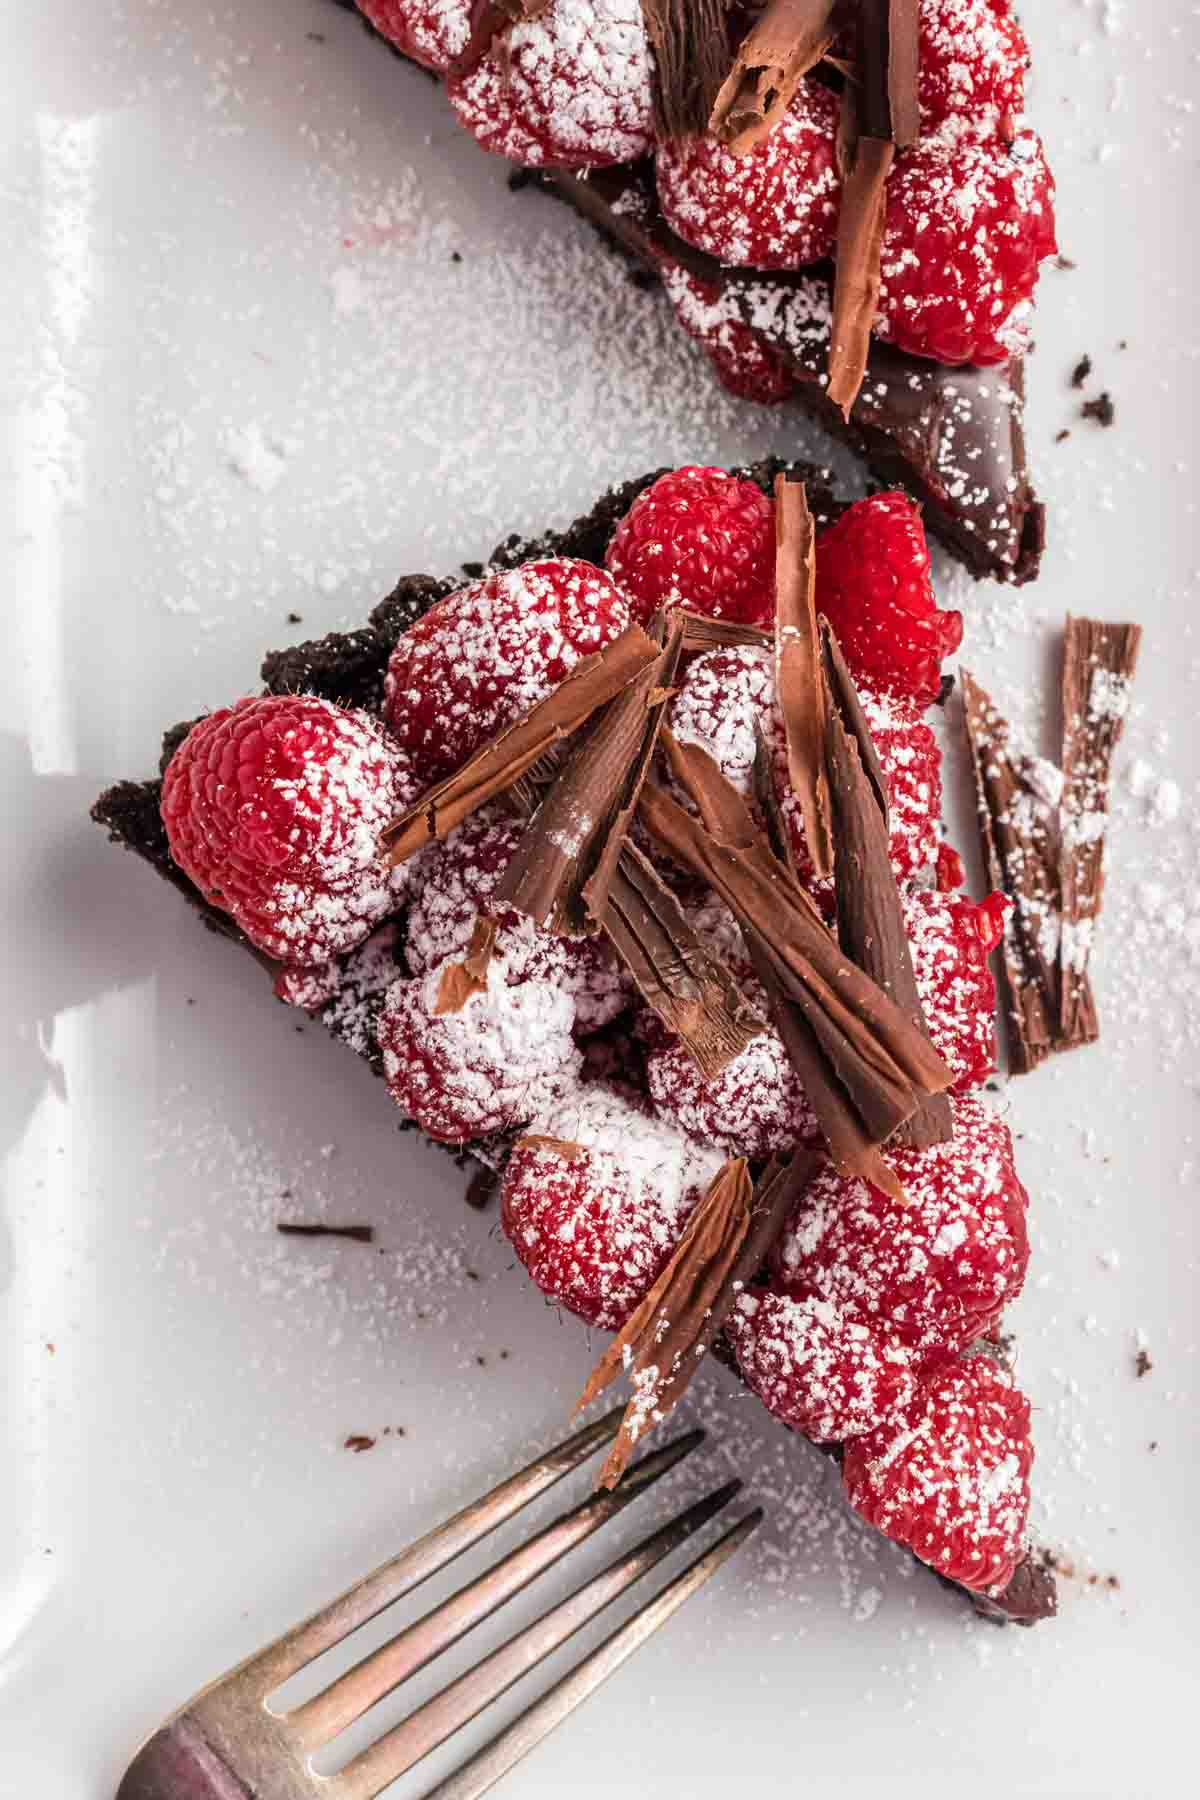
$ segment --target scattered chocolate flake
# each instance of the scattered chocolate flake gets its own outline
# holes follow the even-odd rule
[[[541,1134],[526,1134],[521,1138],[522,1143],[535,1146],[542,1152],[557,1156],[562,1160],[572,1164],[580,1160],[586,1153],[584,1147],[577,1142]]]
[[[770,994],[786,999],[788,1017],[779,1027],[840,1169],[867,1175],[895,1194],[899,1189],[876,1150],[929,1094],[948,1086],[951,1074],[919,1032],[877,985],[845,957],[808,895],[775,857],[745,804],[705,752],[689,744],[687,761],[674,765],[701,817],[688,813],[655,781],[645,783],[640,815],[659,843],[687,870],[707,882],[737,916],[756,967]]]
[[[986,1594],[980,1591],[966,1590],[971,1603],[979,1614],[996,1622],[1029,1626],[1057,1614],[1056,1565],[1053,1553],[1046,1551],[1037,1556],[1028,1551],[1000,1594]]]
[[[368,1244],[374,1241],[374,1227],[367,1225],[334,1225],[318,1223],[279,1221],[275,1224],[277,1232],[283,1235],[317,1238],[333,1237]]]
[[[303,623],[302,615],[292,609],[286,615],[286,623],[293,625],[297,625]]]
[[[1091,373],[1093,366],[1091,356],[1085,353],[1078,361],[1073,370],[1070,379],[1070,383],[1073,388],[1079,389],[1083,387]]]
[[[1011,1067],[1016,1074],[1035,1069],[1056,1047],[1059,1005],[1057,965],[1061,922],[1059,869],[1060,836],[1057,794],[1039,777],[1058,774],[1011,750],[1009,727],[987,694],[966,670],[960,672],[967,735],[975,777],[980,830],[991,884],[1011,897],[1015,905],[1005,924],[1001,951],[1011,1030]]]
[[[940,679],[939,688],[933,704],[939,708],[945,708],[954,690],[955,682],[955,677],[951,674],[944,673]]]
[[[499,927],[493,918],[481,914],[476,917],[467,951],[461,959],[448,963],[442,972],[434,1011],[435,1017],[459,1012],[472,997],[487,991],[488,973]]]
[[[1054,443],[1061,443],[1067,440],[1071,434],[1069,428],[1062,428],[1055,434]]]
[[[456,250],[452,250],[450,257],[451,262],[455,264],[461,264],[463,261],[463,257],[460,251]]]
[[[658,613],[648,631],[658,653],[577,737],[566,759],[545,794],[491,898],[496,912],[515,911],[552,930],[577,935],[596,928],[605,916],[607,897],[674,681],[684,629],[679,615]]]
[[[862,386],[879,296],[881,255],[885,210],[885,186],[896,148],[893,142],[855,132],[855,142],[847,150],[849,165],[845,173],[838,228],[828,369],[827,395],[847,423]],[[843,109],[855,104],[843,98]]]
[[[580,727],[597,710],[636,679],[642,670],[661,655],[661,648],[635,623],[602,651],[582,659],[552,693],[490,739],[462,767],[423,795],[420,800],[383,830],[380,847],[392,865],[402,862],[432,841],[443,838],[476,809],[504,791]]]
[[[748,151],[768,133],[788,109],[805,74],[816,65],[834,40],[837,0],[769,0],[763,12],[748,30],[734,57],[732,67],[716,98],[709,121],[710,132],[738,155]]]
[[[1060,254],[1055,257],[1054,263],[1055,268],[1061,271],[1074,271],[1077,267],[1076,262],[1064,255]]]
[[[859,0],[858,11],[859,104],[858,109],[861,132],[868,137],[889,140],[900,150],[915,144],[920,132],[918,96],[919,0]]]
[[[1098,1035],[1098,1023],[1087,968],[1104,891],[1103,859],[1112,758],[1123,731],[1142,633],[1140,625],[1109,623],[1067,615],[1062,676],[1063,752],[1061,901],[1062,925],[1059,949],[1059,1047],[1092,1042]]]
[[[310,41],[319,44],[323,44],[327,41],[324,33],[317,31],[311,30],[306,32],[306,38]]]
[[[360,1454],[376,1446],[376,1437],[360,1433],[356,1433],[346,1436],[342,1447],[356,1454]]]
[[[828,622],[821,619],[821,649],[827,694],[825,748],[832,813],[838,937],[843,950],[892,1000],[910,1023],[932,1043],[919,995],[894,869],[889,855],[886,795],[877,759],[873,772],[864,765],[862,745],[871,741],[852,682]],[[952,1140],[953,1125],[948,1095],[944,1091],[930,1096],[896,1131],[891,1141],[896,1145],[922,1150]]]
[[[654,52],[654,104],[656,137],[667,141],[701,135],[706,128],[728,61],[726,26],[727,0],[640,0],[647,34]]]
[[[775,668],[777,697],[784,730],[790,783],[800,805],[809,856],[818,877],[827,877],[833,870],[830,800],[825,761],[825,690],[815,602],[815,531],[803,484],[780,473],[775,482],[776,582]]]
[[[1137,1378],[1142,1379],[1151,1372],[1153,1365],[1150,1355],[1146,1349],[1142,1348],[1137,1351],[1134,1361],[1135,1374]]]
[[[472,1175],[465,1192],[464,1198],[467,1204],[477,1211],[486,1210],[495,1198],[499,1188],[499,1177],[497,1172],[481,1163]]]
[[[1111,427],[1115,421],[1115,406],[1109,391],[1104,391],[1097,397],[1082,403],[1080,410],[1082,416],[1092,420],[1102,427]]]

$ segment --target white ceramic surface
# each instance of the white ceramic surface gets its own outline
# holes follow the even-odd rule
[[[399,572],[483,554],[503,531],[567,519],[609,481],[655,464],[821,445],[803,424],[723,400],[665,315],[571,217],[505,182],[450,121],[433,86],[395,64],[324,0],[9,1],[1,62],[3,461],[4,1130],[4,1465],[0,1481],[0,1794],[7,1800],[103,1800],[141,1734],[190,1691],[556,1433],[593,1357],[583,1331],[547,1312],[445,1158],[397,1136],[388,1097],[346,1053],[269,1001],[254,967],[199,930],[171,892],[105,843],[85,811],[105,780],[152,770],[160,727],[249,687],[264,648],[359,619]],[[1032,456],[1050,505],[1050,547],[1040,585],[1016,594],[945,580],[969,615],[969,662],[1036,729],[1055,630],[1069,608],[1143,619],[1149,639],[1126,749],[1097,977],[1106,1040],[1009,1090],[1036,1243],[1029,1289],[1012,1314],[1037,1421],[1037,1533],[1074,1561],[1058,1621],[1030,1633],[992,1629],[843,1512],[830,1470],[713,1372],[688,1409],[714,1425],[714,1441],[678,1493],[735,1464],[770,1518],[740,1562],[509,1783],[514,1795],[696,1797],[821,1790],[894,1795],[1168,1795],[1191,1742],[1197,1589],[1195,1065],[1198,1046],[1195,187],[1199,20],[1190,4],[1063,0],[1026,10],[1037,62],[1030,102],[1059,174],[1062,249],[1078,267],[1044,276],[1030,410]],[[281,1240],[272,1224],[282,1214],[373,1221],[376,1247]],[[1118,410],[1111,432],[1080,419],[1068,371],[1085,350]],[[369,1455],[340,1447],[355,1430],[380,1437]],[[1134,1378],[1139,1330],[1155,1366]]]

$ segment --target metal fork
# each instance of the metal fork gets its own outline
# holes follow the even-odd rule
[[[615,1436],[623,1410],[619,1407],[560,1444],[401,1552],[324,1608],[196,1695],[147,1740],[120,1782],[119,1800],[370,1800],[481,1712],[719,1512],[741,1488],[735,1479],[701,1498],[505,1642],[330,1775],[317,1773],[312,1759],[370,1708],[458,1641],[656,1482],[701,1442],[705,1433],[694,1429],[634,1464],[612,1491],[593,1493],[311,1697],[283,1711],[268,1703],[286,1681],[509,1520]],[[429,1791],[424,1800],[477,1800],[607,1678],[715,1572],[755,1528],[763,1514],[757,1508],[741,1519],[454,1774]]]

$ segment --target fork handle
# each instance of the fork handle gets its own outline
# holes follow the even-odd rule
[[[170,1721],[146,1741],[128,1769],[117,1792],[116,1800],[255,1800],[252,1793],[211,1746],[195,1722],[184,1713]]]

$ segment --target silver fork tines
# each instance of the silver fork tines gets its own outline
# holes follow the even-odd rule
[[[546,1491],[616,1435],[623,1409],[619,1408],[577,1433],[407,1548],[335,1601],[193,1698],[146,1743],[123,1778],[116,1800],[246,1800],[255,1793],[276,1800],[370,1800],[488,1706],[711,1519],[741,1487],[734,1480],[696,1502],[516,1634],[329,1776],[316,1773],[312,1759],[374,1705],[452,1646],[650,1487],[701,1443],[704,1432],[692,1431],[633,1465],[613,1490],[592,1494],[305,1701],[283,1710],[268,1703],[288,1679],[442,1569]],[[435,1792],[438,1800],[472,1800],[486,1791],[607,1677],[730,1556],[762,1517],[756,1511],[739,1522]]]

